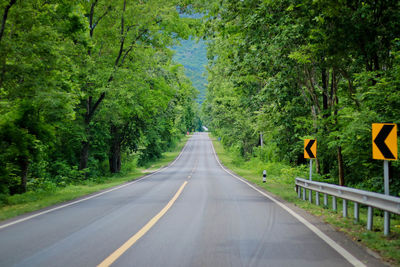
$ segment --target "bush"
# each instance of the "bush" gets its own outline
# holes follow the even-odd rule
[[[9,198],[8,194],[4,194],[0,193],[0,206],[3,206],[9,204],[8,201],[8,196]]]
[[[50,178],[50,180],[58,186],[60,187],[64,187],[70,184],[77,184],[81,182],[85,177],[85,171],[81,170],[80,169],[79,171],[77,166],[72,166],[65,161],[57,161],[52,164],[53,173],[56,173],[55,174],[54,178]]]
[[[55,192],[57,189],[57,184],[47,179],[41,178],[34,178],[36,179],[32,179],[27,182],[27,191],[40,192]]]
[[[269,142],[262,147],[261,146],[253,148],[253,156],[257,157],[258,158],[263,162],[278,162],[278,159],[276,151],[278,150],[276,143]]]

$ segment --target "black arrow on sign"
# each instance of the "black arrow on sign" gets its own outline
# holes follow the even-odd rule
[[[310,158],[315,158],[315,156],[311,150],[310,150],[313,145],[315,142],[315,140],[310,140],[305,149],[308,154]]]
[[[388,136],[394,127],[394,125],[384,125],[381,130],[376,137],[374,141],[374,142],[384,157],[384,158],[389,159],[395,159],[395,157],[385,143],[385,141]]]

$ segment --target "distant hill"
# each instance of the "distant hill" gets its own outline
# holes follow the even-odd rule
[[[205,41],[201,40],[197,42],[198,41],[192,40],[181,40],[181,46],[176,46],[171,48],[176,52],[174,56],[174,60],[184,66],[186,75],[190,78],[192,82],[194,87],[198,89],[200,93],[197,102],[202,103],[205,97],[206,86],[207,80],[205,76],[205,67],[207,64],[207,58],[206,54],[207,50],[206,46]]]

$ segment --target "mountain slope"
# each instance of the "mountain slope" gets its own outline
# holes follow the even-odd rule
[[[176,52],[174,56],[175,61],[181,64],[185,67],[185,72],[192,82],[195,88],[199,90],[200,93],[197,100],[201,104],[203,101],[205,96],[206,86],[207,80],[205,74],[205,67],[207,64],[207,60],[206,53],[207,53],[205,41],[201,40],[197,41],[192,39],[188,40],[181,40],[181,46],[174,46],[172,49]]]

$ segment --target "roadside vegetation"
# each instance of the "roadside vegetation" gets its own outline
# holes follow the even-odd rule
[[[331,198],[329,198],[328,207],[320,206],[315,205],[315,193],[314,195],[313,204],[298,198],[295,188],[295,177],[308,177],[308,170],[306,166],[299,166],[295,167],[281,162],[265,162],[259,156],[255,155],[246,161],[237,151],[227,148],[226,150],[216,137],[212,137],[213,144],[220,160],[227,167],[242,177],[286,201],[292,203],[318,217],[324,221],[330,224],[339,231],[343,232],[356,242],[358,242],[379,254],[383,259],[396,266],[400,266],[400,216],[392,216],[391,225],[391,233],[387,238],[383,234],[383,213],[375,209],[373,230],[368,232],[366,228],[367,220],[367,211],[366,207],[360,209],[360,219],[358,223],[354,223],[352,202],[348,204],[348,218],[343,218],[341,200],[338,199],[338,208],[336,212],[332,210]],[[267,170],[267,179],[266,183],[262,183],[262,174],[263,170]],[[323,178],[314,173],[313,180],[323,181]],[[319,203],[323,203],[322,195]]]
[[[363,1],[297,0],[273,1],[251,0],[244,1],[209,1],[203,6],[207,10],[203,19],[205,27],[204,34],[207,40],[209,62],[207,95],[203,105],[203,124],[220,139],[224,146],[238,153],[246,160],[256,153],[266,162],[284,162],[293,166],[308,164],[303,155],[303,140],[309,138],[316,139],[318,144],[316,166],[316,172],[328,182],[383,193],[383,162],[372,158],[371,123],[400,123],[400,1]],[[400,161],[391,161],[390,174],[392,178],[390,184],[391,195],[400,197]],[[260,134],[264,136],[264,147],[260,149]]]
[[[96,177],[92,177],[80,183],[67,185],[63,187],[57,187],[50,183],[44,184],[40,186],[36,186],[24,194],[16,194],[11,196],[3,197],[0,207],[0,221],[30,212],[68,201],[93,193],[113,187],[136,179],[164,167],[173,161],[179,154],[189,138],[189,136],[185,136],[179,142],[175,144],[169,149],[163,153],[161,157],[155,160],[149,161],[145,164],[141,166],[137,166],[137,160],[131,161],[123,166],[129,166],[123,168],[120,173],[106,176]]]
[[[25,198],[34,200],[50,192],[71,191],[97,183],[100,177],[111,177],[107,180],[121,179],[117,175],[132,166],[143,166],[160,158],[163,152],[174,146],[186,132],[197,128],[198,118],[196,114],[199,108],[196,99],[198,92],[184,73],[183,67],[173,61],[173,51],[169,48],[179,44],[179,39],[185,39],[194,34],[198,25],[198,19],[179,17],[184,10],[178,8],[182,1],[128,1],[84,0],[80,1],[54,0],[33,0],[25,1],[7,0],[0,3],[1,22],[0,27],[0,205],[18,203]],[[70,198],[77,196],[72,192]],[[95,188],[86,190],[92,192]]]

